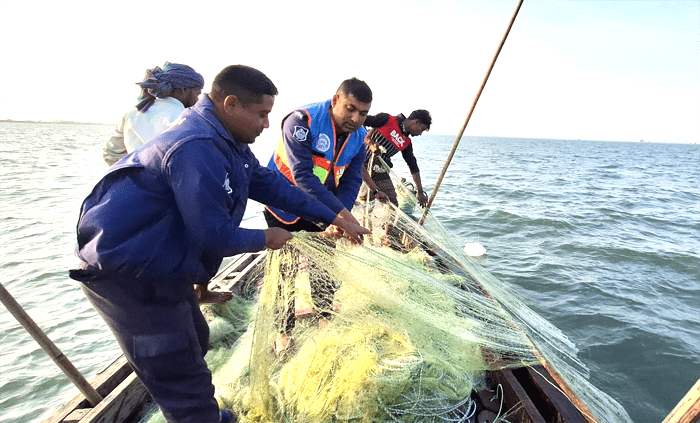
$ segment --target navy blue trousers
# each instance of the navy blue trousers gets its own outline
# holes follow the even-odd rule
[[[90,282],[81,284],[84,293],[115,336],[125,356],[163,413],[168,422],[179,423],[219,423],[219,409],[214,396],[211,374],[204,360],[209,340],[209,327],[202,314],[192,285],[183,283],[151,283],[141,280]]]

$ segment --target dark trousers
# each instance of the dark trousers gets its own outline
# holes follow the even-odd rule
[[[332,313],[329,311],[332,307],[337,286],[328,273],[314,264],[312,260],[308,260],[308,268],[312,275],[309,281],[310,285],[311,296],[315,307],[314,318],[330,318]],[[300,265],[300,257],[297,250],[290,251],[291,260],[280,269],[280,274],[290,285],[288,292],[291,298],[287,303],[287,308],[275,310],[279,326],[283,328],[283,332],[289,334],[294,328],[296,319],[295,317],[294,280]],[[279,227],[292,232],[304,231],[311,232],[322,232],[321,228],[311,222],[301,219],[293,224],[286,224],[281,222],[265,209],[263,213],[269,227]],[[321,237],[321,241],[335,248],[335,242]],[[278,288],[280,297],[284,296],[281,284]]]
[[[151,283],[142,280],[108,281],[81,283],[84,293],[115,336],[125,356],[163,413],[168,422],[187,423],[219,423],[219,409],[214,396],[211,374],[204,360],[209,340],[209,327],[201,312],[192,284],[162,283]]]

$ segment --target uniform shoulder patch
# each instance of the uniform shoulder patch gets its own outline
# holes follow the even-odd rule
[[[301,142],[306,140],[308,135],[309,129],[301,126],[296,125],[298,126],[295,126],[293,132],[293,136],[296,140]]]

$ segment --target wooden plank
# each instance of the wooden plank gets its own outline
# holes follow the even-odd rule
[[[504,400],[508,408],[504,409],[502,414],[510,411],[515,410],[515,415],[506,415],[505,418],[509,421],[515,421],[523,423],[547,423],[541,415],[523,388],[510,369],[503,369],[495,372],[496,378],[503,388]]]
[[[36,323],[0,282],[0,301],[15,318],[20,325],[24,328],[39,345],[43,351],[47,354],[69,379],[90,402],[92,404],[96,404],[102,400],[102,397],[57,346]]]
[[[80,409],[77,409],[70,413],[63,421],[63,423],[79,423],[82,418],[88,413],[90,412],[91,408],[84,408]]]
[[[244,253],[237,256],[226,266],[217,273],[210,281],[210,285],[217,285],[222,286],[222,281],[230,274],[234,272],[239,272],[243,269],[252,261],[262,253]]]
[[[573,391],[561,377],[538,352],[537,354],[539,357],[543,366],[554,380],[555,380],[557,384],[586,419],[587,423],[599,423],[598,419],[593,414],[590,410]]]
[[[104,398],[130,374],[133,372],[125,357],[122,355],[115,359],[112,363],[100,372],[90,380],[91,384]],[[42,422],[43,423],[60,423],[75,410],[90,407],[90,405],[82,394],[78,394]]]
[[[663,423],[696,423],[700,421],[700,379],[697,381],[663,421]]]
[[[260,263],[266,259],[266,253],[259,253],[244,269],[242,269],[238,275],[229,281],[228,280],[227,287],[229,289],[233,289],[234,286],[245,277],[247,277],[250,272],[258,266],[260,265]]]
[[[213,283],[210,289],[219,289],[228,290],[240,294],[242,294],[245,289],[245,287],[240,284],[249,277],[249,273],[263,262],[266,258],[266,252],[265,251],[258,253],[249,253],[249,260],[242,261],[237,267],[230,268],[228,267],[220,272],[215,278],[217,282]],[[237,270],[237,274],[232,278],[227,278],[228,274]],[[242,263],[246,267],[241,268]],[[228,273],[225,272],[229,269]]]
[[[149,395],[146,389],[137,377],[135,373],[132,373],[100,403],[89,411],[78,423],[122,423],[132,416],[143,407]]]
[[[551,421],[558,421],[570,423],[586,423],[586,419],[556,383],[547,370],[541,365],[527,367],[526,369],[530,384],[538,391],[538,395],[543,401],[542,407],[547,407],[551,416]],[[534,395],[530,394],[531,398]]]

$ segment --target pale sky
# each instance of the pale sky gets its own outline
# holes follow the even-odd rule
[[[375,93],[371,113],[407,113],[416,108],[429,109],[433,116],[432,134],[458,134],[518,2],[514,1],[279,1],[129,1],[70,1],[0,0],[0,119],[31,120],[67,120],[113,123],[135,104],[144,70],[168,61],[188,64],[204,75],[207,93],[215,76],[224,66],[241,63],[261,69],[280,89],[270,123],[276,130],[282,117],[296,107],[330,98],[342,80],[354,76],[366,81]],[[653,142],[700,142],[700,1],[559,1],[525,0],[464,135]]]

